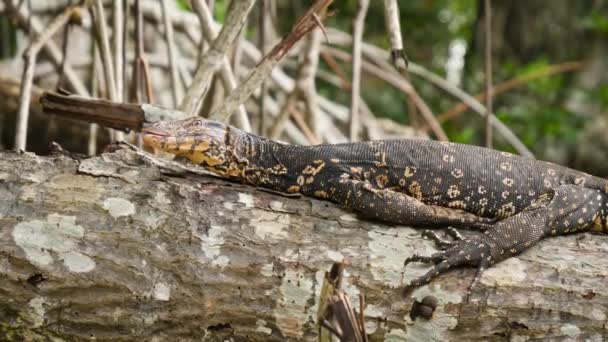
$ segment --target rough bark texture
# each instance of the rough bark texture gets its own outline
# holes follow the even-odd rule
[[[402,271],[403,258],[415,252],[429,254],[434,250],[430,242],[420,238],[419,230],[360,220],[354,215],[326,202],[305,198],[288,198],[208,177],[167,175],[141,161],[133,152],[123,150],[79,162],[66,156],[47,157],[9,152],[0,152],[0,339],[127,340],[223,339],[245,340],[315,340],[317,303],[323,274],[335,260],[349,259],[352,265],[346,269],[346,291],[355,302],[357,293],[366,293],[366,326],[373,340],[443,341],[539,339],[600,341],[607,337],[608,282],[608,237],[588,234],[547,239],[518,258],[507,260],[486,271],[469,304],[463,305],[463,295],[473,273],[470,269],[454,271],[413,292],[416,299],[432,293],[440,303],[432,319],[411,321],[408,314],[413,299],[400,300],[398,287],[426,269],[415,264]]]

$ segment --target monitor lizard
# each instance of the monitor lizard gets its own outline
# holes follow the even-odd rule
[[[144,144],[185,158],[222,177],[280,192],[295,193],[331,201],[358,212],[365,216],[397,224],[433,228],[452,227],[447,231],[454,239],[442,239],[431,231],[425,231],[425,235],[433,239],[441,250],[429,256],[413,255],[404,260],[406,265],[411,262],[433,263],[433,267],[424,275],[412,280],[403,289],[404,295],[450,269],[465,265],[476,267],[477,271],[468,289],[467,300],[484,270],[496,263],[521,253],[545,237],[585,231],[608,232],[608,180],[547,162],[524,158],[513,154],[475,146],[427,140],[387,140],[306,146],[285,144],[254,135],[225,124],[200,118],[191,118],[178,121],[154,123],[142,130]],[[462,237],[454,228],[468,228],[484,232],[468,237]]]

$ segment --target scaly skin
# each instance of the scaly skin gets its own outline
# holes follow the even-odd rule
[[[415,255],[406,259],[405,263],[416,261],[434,263],[433,268],[425,275],[411,281],[404,289],[404,294],[416,287],[429,282],[438,275],[456,266],[469,265],[477,267],[478,271],[470,286],[467,298],[484,270],[497,262],[519,254],[545,237],[584,231],[608,232],[608,180],[546,162],[527,159],[507,153],[473,146],[424,140],[391,140],[331,145],[297,146],[274,142],[223,124],[198,118],[172,122],[159,122],[143,130],[143,140],[147,145],[184,157],[223,177],[278,191],[301,194],[331,201],[352,209],[364,215],[393,223],[431,228],[452,227],[477,229],[485,232],[465,239],[454,230],[448,230],[454,241],[443,240],[432,232],[424,232],[444,250],[427,257]]]

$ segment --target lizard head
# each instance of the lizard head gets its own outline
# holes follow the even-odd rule
[[[218,122],[195,117],[176,121],[166,122],[156,122],[142,129],[142,136],[144,144],[149,146],[178,156],[182,156],[189,159],[194,163],[209,167],[221,165],[226,163],[228,159],[226,155],[226,143],[230,128],[228,125]]]

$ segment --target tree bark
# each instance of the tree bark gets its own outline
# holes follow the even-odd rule
[[[66,155],[43,157],[28,153],[0,152],[0,340],[44,340],[56,338],[68,340],[255,340],[316,340],[317,303],[323,276],[334,261],[349,260],[343,287],[354,303],[358,293],[366,294],[366,326],[372,340],[442,341],[539,339],[600,341],[607,337],[608,286],[607,237],[588,234],[547,239],[515,259],[509,259],[486,271],[467,305],[462,300],[474,270],[460,269],[451,272],[412,293],[419,300],[428,294],[437,297],[440,303],[431,320],[409,318],[413,298],[401,299],[399,288],[410,279],[426,270],[421,264],[402,269],[403,260],[413,253],[432,254],[432,243],[421,238],[418,230],[363,220],[327,202],[306,198],[285,197],[210,177],[168,174],[144,162],[131,151],[121,150],[90,159],[76,160]]]

